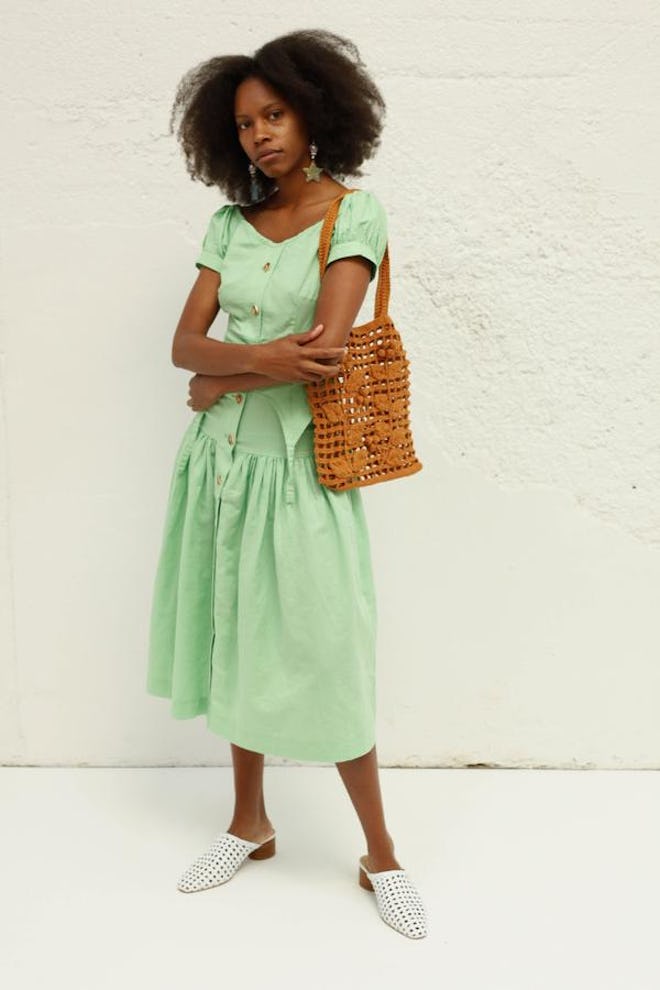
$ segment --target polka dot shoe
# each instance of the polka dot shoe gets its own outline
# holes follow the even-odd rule
[[[177,889],[184,892],[194,892],[210,888],[224,883],[233,877],[247,857],[257,860],[269,858],[275,854],[275,833],[261,843],[243,839],[229,832],[223,832],[213,840],[209,849],[190,865],[179,879]]]
[[[419,894],[405,870],[401,869],[386,870],[373,873],[368,871],[367,866],[368,856],[360,856],[359,883],[364,888],[375,892],[377,905],[381,918],[394,929],[411,938],[421,938],[427,936],[427,927],[425,910]]]

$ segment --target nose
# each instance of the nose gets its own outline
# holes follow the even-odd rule
[[[254,131],[254,140],[257,150],[260,150],[263,144],[265,143],[268,136],[267,126],[263,124],[256,124]]]

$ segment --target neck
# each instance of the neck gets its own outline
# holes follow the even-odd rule
[[[268,201],[284,208],[293,208],[307,202],[314,202],[336,191],[336,184],[328,177],[327,173],[323,173],[318,183],[313,181],[308,182],[301,166],[293,169],[285,175],[278,177],[276,181],[276,187],[271,194],[267,197]]]

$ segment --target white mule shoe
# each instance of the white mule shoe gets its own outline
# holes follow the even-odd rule
[[[360,857],[359,882],[364,889],[375,891],[378,910],[383,921],[399,932],[411,938],[421,938],[427,936],[427,927],[425,911],[420,895],[405,870],[401,869],[386,870],[373,873],[368,871],[366,865],[368,855]]]
[[[257,860],[269,858],[275,854],[275,832],[267,839],[260,843],[244,839],[229,832],[223,832],[214,839],[208,850],[204,853],[187,868],[178,881],[177,889],[184,892],[194,892],[210,888],[226,882],[233,877],[247,857]]]

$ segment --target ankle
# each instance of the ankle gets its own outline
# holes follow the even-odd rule
[[[394,842],[388,832],[383,835],[375,837],[367,843],[368,857],[381,859],[394,858]]]
[[[246,813],[235,813],[232,818],[231,822],[228,830],[251,829],[249,830],[260,829],[272,829],[272,824],[267,815],[260,813],[250,815]]]

